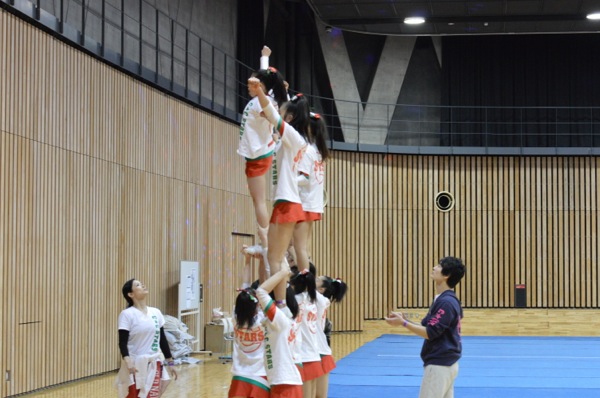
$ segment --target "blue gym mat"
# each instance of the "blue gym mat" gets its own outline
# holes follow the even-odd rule
[[[600,398],[600,338],[588,337],[485,337],[463,336],[463,355],[459,363],[459,374],[455,383],[455,398]],[[387,334],[366,344],[337,362],[337,368],[332,371],[329,380],[329,398],[377,396],[377,398],[418,397],[423,370],[420,354],[423,339],[417,336],[395,335]]]

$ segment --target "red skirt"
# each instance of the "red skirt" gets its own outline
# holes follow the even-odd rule
[[[270,398],[303,398],[303,389],[302,385],[272,385],[271,388],[271,393]]]
[[[242,377],[234,376],[231,383],[228,395],[228,397],[242,397],[265,398],[269,398],[270,394],[270,391],[266,377],[262,377],[264,380],[264,384],[253,380]]]
[[[315,361],[313,362],[303,362],[304,371],[305,377],[304,381],[308,381],[316,379],[324,375],[323,367],[322,366],[321,361]]]
[[[322,218],[322,213],[312,212],[305,212],[306,216],[306,221],[320,221]]]
[[[332,355],[322,355],[321,358],[321,362],[323,370],[326,375],[328,373],[332,370],[336,368],[336,364],[334,359]]]
[[[245,173],[248,178],[257,177],[265,175],[269,170],[273,162],[273,156],[271,155],[266,157],[257,159],[249,160],[246,161]]]
[[[302,208],[302,205],[298,203],[283,201],[275,203],[270,221],[270,223],[274,224],[295,223],[305,220],[305,213]]]

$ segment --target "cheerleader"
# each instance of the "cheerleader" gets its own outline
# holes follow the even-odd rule
[[[346,283],[339,279],[335,279],[325,276],[321,276],[316,280],[317,292],[317,317],[319,321],[319,326],[317,329],[317,342],[324,374],[316,380],[316,398],[326,398],[328,394],[328,385],[329,373],[336,367],[334,358],[330,347],[328,334],[326,334],[327,325],[328,321],[327,316],[327,312],[332,302],[338,302],[342,300],[347,290]]]
[[[306,148],[309,125],[309,118],[308,103],[302,94],[295,95],[292,99],[281,106],[278,113],[266,94],[265,89],[257,78],[250,78],[248,82],[249,94],[257,98],[267,120],[273,124],[281,137],[281,147],[278,152],[276,164],[275,202],[269,224],[268,235],[269,248],[267,256],[268,266],[273,274],[279,270],[292,237],[296,223],[305,220],[305,216],[302,206],[297,183],[298,169]],[[285,307],[286,284],[282,283],[274,289],[277,306]]]
[[[319,327],[318,317],[316,284],[314,275],[307,270],[302,270],[289,281],[295,292],[301,318],[300,327],[300,333],[302,337],[301,354],[303,368],[304,378],[303,394],[304,398],[314,398],[316,395],[316,382],[324,373],[318,346],[317,335]]]
[[[158,398],[162,395],[169,383],[171,378],[177,379],[177,374],[174,368],[174,362],[163,327],[165,322],[163,315],[159,309],[147,306],[146,301],[148,290],[143,283],[135,279],[131,279],[122,286],[123,295],[129,306],[119,314],[118,323],[119,348],[123,359],[115,384],[118,390],[118,398]]]
[[[245,257],[242,286],[236,300],[234,311],[234,339],[231,371],[233,375],[228,395],[229,398],[269,398],[270,389],[264,364],[265,338],[265,329],[263,325],[264,316],[260,308],[255,290],[250,287],[251,273],[251,260],[253,256],[247,252],[248,247],[244,246],[242,252]],[[254,257],[261,259],[262,255],[254,255]]]
[[[261,116],[262,108],[254,92],[248,92],[252,98],[244,109],[241,123],[239,144],[237,153],[246,159],[245,173],[247,178],[248,187],[252,198],[258,225],[257,233],[262,248],[268,248],[268,238],[269,216],[266,194],[267,182],[266,175],[272,164],[275,145],[272,134],[273,126],[268,120]],[[274,106],[281,106],[287,99],[287,93],[281,73],[275,68],[268,66],[268,57],[270,50],[265,46],[262,53],[261,62],[261,69],[253,73],[252,77],[258,80],[259,84],[264,92],[271,94],[264,98]]]
[[[293,320],[297,315],[298,307],[292,297],[288,301],[288,305],[279,309],[269,294],[277,285],[286,284],[289,274],[289,266],[284,262],[281,269],[260,285],[256,292],[257,296],[266,318],[265,325],[265,348],[264,363],[268,379],[271,385],[270,398],[277,398],[283,397],[296,398],[302,398],[302,381],[300,373],[294,361],[292,349],[295,339]]]
[[[329,157],[329,151],[326,144],[327,138],[326,127],[324,122],[319,114],[310,112],[310,129],[309,142],[299,170],[298,181],[299,191],[303,209],[306,215],[306,220],[295,225],[293,240],[297,264],[300,270],[308,270],[310,258],[308,247],[310,240],[311,242],[313,222],[321,220],[324,212],[324,192],[325,170],[325,162]]]

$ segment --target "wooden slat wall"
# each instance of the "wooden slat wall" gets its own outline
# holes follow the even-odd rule
[[[329,189],[329,203],[324,222],[317,225],[315,262],[324,273],[348,279],[351,289],[347,301],[332,311],[336,330],[360,330],[362,319],[377,319],[393,308],[420,308],[428,306],[434,294],[428,273],[442,256],[451,255],[462,257],[469,268],[466,278],[456,289],[465,306],[475,308],[510,308],[515,306],[514,284],[525,284],[527,289],[527,306],[541,308],[596,308],[599,304],[598,273],[598,185],[600,177],[600,164],[597,157],[517,157],[409,156],[337,152],[327,166],[327,182]],[[457,201],[452,211],[445,213],[435,209],[434,198],[439,191],[450,191]],[[357,307],[361,316],[352,316]]]
[[[151,290],[150,303],[170,315],[177,316],[177,288],[180,260],[200,260],[204,297],[200,318],[187,318],[191,333],[210,320],[211,309],[219,306],[231,312],[243,262],[238,256],[240,243],[252,244],[255,224],[252,202],[247,192],[242,160],[236,153],[239,127],[173,99],[60,42],[7,13],[0,10],[0,295],[2,299],[0,353],[1,375],[10,370],[10,382],[0,382],[0,396],[12,395],[115,369],[119,362],[115,319],[126,304],[119,291],[126,280],[135,277],[145,282]]]

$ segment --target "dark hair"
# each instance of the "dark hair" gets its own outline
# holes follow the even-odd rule
[[[320,114],[311,112],[310,115],[310,142],[315,144],[321,156],[323,161],[326,161],[330,157],[330,153],[327,144],[327,131],[325,123]]]
[[[294,320],[297,316],[299,312],[299,306],[296,300],[295,295],[296,294],[293,288],[289,286],[286,289],[286,304],[292,314]]]
[[[291,276],[292,278],[294,277],[300,272],[298,266],[296,265],[290,267]],[[316,278],[316,269],[315,265],[311,262],[309,260],[309,267],[308,271]]]
[[[294,128],[308,143],[309,139],[309,106],[308,101],[302,93],[298,93],[292,97],[290,101],[286,102],[281,108],[285,110],[285,115],[291,115],[293,119],[287,123]]]
[[[127,295],[133,291],[133,283],[136,279],[134,278],[132,279],[131,279],[126,282],[125,283],[122,288],[122,293],[124,297],[128,304],[128,308],[134,305],[133,299]]]
[[[287,91],[284,85],[284,79],[280,72],[274,67],[270,67],[267,69],[262,69],[257,71],[252,74],[252,77],[258,78],[264,85],[267,91],[267,92],[272,91],[274,97],[279,107],[281,107],[287,100]]]
[[[327,298],[332,302],[340,302],[344,297],[347,291],[347,284],[338,278],[334,279],[327,276],[323,276],[322,283],[322,287],[324,290],[323,295]]]
[[[299,269],[297,265],[292,265],[294,266],[290,266],[290,271],[293,277],[295,275],[299,272]]]
[[[450,288],[454,288],[460,281],[466,273],[466,268],[462,261],[458,258],[449,256],[441,259],[439,263],[442,268],[441,272],[443,276],[448,276],[447,283]]]
[[[294,276],[290,280],[290,284],[293,288],[296,294],[300,294],[307,290],[310,300],[313,304],[316,300],[316,283],[315,276],[309,272],[300,272]]]
[[[254,321],[258,304],[258,300],[254,289],[250,288],[246,288],[239,293],[236,299],[235,307],[234,311],[238,328],[251,328],[254,323]]]

